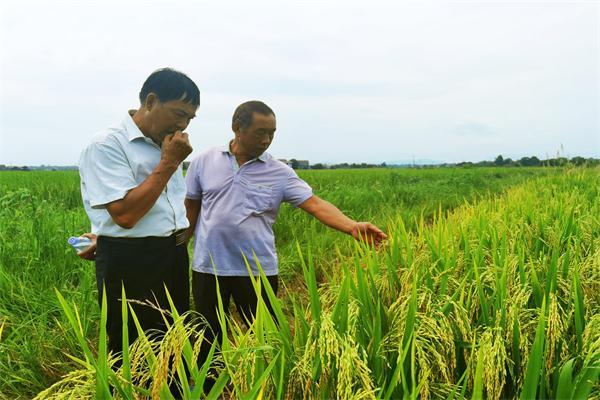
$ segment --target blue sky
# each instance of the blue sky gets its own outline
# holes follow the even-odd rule
[[[186,72],[201,88],[201,108],[188,129],[195,154],[230,140],[230,117],[237,104],[250,99],[264,100],[277,114],[278,130],[269,152],[280,158],[296,158],[319,162],[375,162],[422,159],[450,162],[492,159],[498,154],[514,158],[533,155],[543,158],[557,154],[600,157],[600,7],[598,2],[489,1],[431,2],[197,2],[186,1],[62,2],[55,3],[4,1],[1,8],[0,164],[75,164],[80,151],[94,133],[121,120],[128,109],[137,108],[140,85],[154,69],[168,65]]]

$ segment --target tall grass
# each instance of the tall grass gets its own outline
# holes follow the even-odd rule
[[[451,210],[440,210],[430,219],[418,217],[411,230],[402,216],[391,218],[388,224],[389,244],[378,251],[356,242],[352,254],[339,256],[336,262],[322,265],[309,246],[298,241],[296,252],[303,273],[303,290],[289,291],[289,305],[276,299],[264,275],[254,283],[260,298],[257,315],[246,330],[237,319],[227,318],[221,304],[221,325],[231,333],[223,336],[214,365],[219,375],[215,393],[222,391],[234,398],[338,398],[342,399],[517,398],[600,398],[600,175],[598,170],[573,170],[557,175],[539,178],[509,190],[505,195],[482,199]],[[181,368],[158,369],[148,368],[138,371],[133,380],[161,382],[161,391],[151,393],[156,397],[170,398],[164,374],[178,376],[183,397],[191,395]],[[200,328],[183,325],[181,330],[171,329],[174,338],[145,346],[144,364],[153,365],[165,343],[183,343]],[[105,379],[98,361],[95,374],[89,373],[83,385],[92,386]],[[76,332],[82,332],[77,318],[68,318]],[[268,298],[274,306],[274,316],[269,313],[263,299]],[[69,394],[69,388],[53,392],[57,396]],[[317,269],[322,268],[325,277],[318,280]],[[77,315],[73,308],[69,311],[62,301],[66,314]],[[105,357],[101,349],[96,359]],[[264,293],[258,280],[265,284]]]

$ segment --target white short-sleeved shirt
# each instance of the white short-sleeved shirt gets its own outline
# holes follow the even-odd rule
[[[124,229],[115,223],[106,209],[106,204],[124,198],[128,191],[140,185],[152,172],[159,163],[162,149],[149,138],[143,135],[133,120],[130,112],[120,124],[100,132],[94,136],[90,144],[85,147],[80,156],[79,167],[81,190],[84,206],[92,225],[92,232],[98,235],[116,237],[142,237],[155,236],[164,237],[189,226],[185,210],[184,202],[186,190],[181,165],[171,177],[163,191],[154,205],[145,216],[141,218],[132,229]]]
[[[239,167],[234,155],[225,146],[206,151],[193,160],[186,175],[187,197],[202,202],[199,220],[196,226],[193,265],[195,271],[206,273],[214,273],[213,262],[218,276],[249,276],[244,260],[244,254],[250,264],[253,275],[258,275],[258,269],[254,261],[254,253],[266,275],[276,275],[278,271],[278,263],[272,226],[278,213],[281,202],[287,202],[296,207],[312,196],[312,190],[309,185],[298,177],[294,170],[266,153],[255,159],[251,160]]]

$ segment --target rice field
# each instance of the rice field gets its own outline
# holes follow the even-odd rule
[[[231,332],[214,349],[211,365],[195,364],[203,329],[197,319],[177,317],[162,342],[152,341],[152,334],[144,335],[122,355],[123,367],[109,368],[117,357],[106,353],[106,337],[96,299],[93,264],[78,260],[64,242],[69,235],[87,231],[88,222],[82,210],[76,173],[0,173],[0,396],[8,398],[201,398],[301,398],[380,399],[537,398],[600,399],[600,169],[546,169],[494,168],[476,169],[305,171],[301,174],[320,196],[334,203],[356,220],[370,220],[385,228],[390,240],[377,251],[321,226],[300,211],[283,207],[275,228],[284,288],[277,301],[268,287],[262,294],[276,304],[274,318],[261,301],[257,317],[248,329],[235,318],[220,321]],[[210,393],[202,394],[202,383],[210,373],[218,380]],[[181,393],[169,393],[168,381],[179,381]]]

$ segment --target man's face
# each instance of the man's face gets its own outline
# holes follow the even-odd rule
[[[236,132],[238,140],[246,152],[253,157],[258,157],[268,149],[273,139],[276,128],[276,120],[273,114],[267,115],[254,112],[252,116],[252,123],[247,129],[239,128]]]
[[[178,131],[184,131],[187,127],[189,123],[195,116],[197,106],[185,101],[179,100],[168,101],[163,103],[157,99],[149,105],[147,102],[148,116],[147,132],[143,132],[159,143],[162,143],[163,139],[168,135]]]

